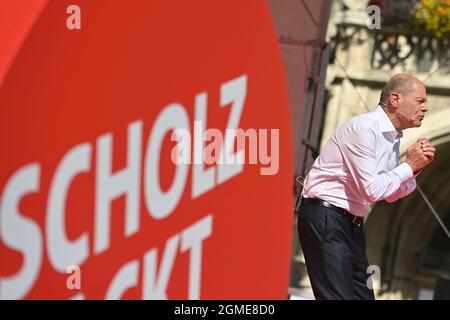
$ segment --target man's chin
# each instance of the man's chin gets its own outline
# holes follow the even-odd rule
[[[408,127],[404,128],[403,129],[403,130],[413,128],[417,128],[421,126],[422,124],[420,120],[416,121],[415,121],[411,123]]]

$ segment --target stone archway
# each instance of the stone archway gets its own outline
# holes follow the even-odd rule
[[[381,270],[382,285],[381,290],[377,290],[380,297],[390,299],[417,299],[421,288],[434,290],[437,275],[420,269],[420,258],[423,251],[429,242],[433,234],[439,226],[435,218],[416,189],[411,195],[392,204],[381,202],[375,206],[366,221],[367,243],[367,251],[370,263],[379,265]],[[402,142],[401,152],[404,154],[408,146],[421,137],[428,137],[437,148],[435,161],[417,177],[417,182],[442,219],[450,211],[450,110],[444,110],[430,116],[426,124],[419,129],[411,130]]]

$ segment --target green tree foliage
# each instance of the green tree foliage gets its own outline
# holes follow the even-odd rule
[[[413,24],[416,30],[423,30],[432,34],[437,38],[450,37],[450,0],[421,0],[417,5],[413,13]]]

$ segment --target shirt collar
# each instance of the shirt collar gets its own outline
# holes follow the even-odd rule
[[[389,118],[383,109],[379,104],[374,112],[377,118],[377,121],[381,132],[385,132],[390,134],[393,138],[398,139],[402,138],[404,136],[403,135],[402,131],[397,131]]]

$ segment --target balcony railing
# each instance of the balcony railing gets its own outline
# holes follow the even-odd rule
[[[441,73],[450,74],[450,69],[444,65],[450,61],[450,37],[436,38],[428,33],[402,29],[391,26],[372,30],[368,29],[366,25],[362,24],[342,22],[336,25],[336,32],[331,41],[331,50],[330,61],[332,64],[337,50],[348,50],[350,46],[361,45],[369,41],[372,45],[370,55],[370,68],[375,69],[388,70],[400,65],[406,68],[407,64],[414,65],[418,72],[429,72],[433,65],[445,66],[439,70]]]

